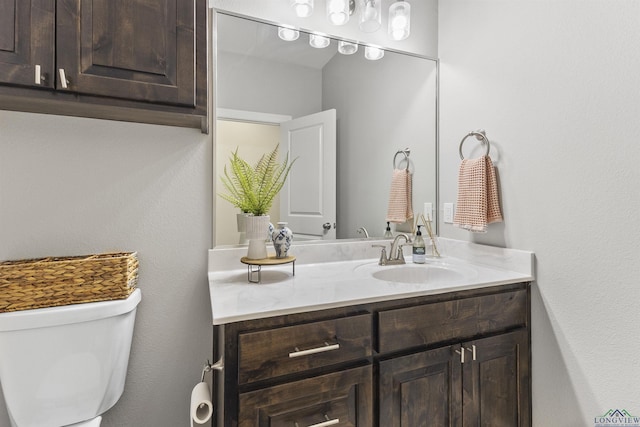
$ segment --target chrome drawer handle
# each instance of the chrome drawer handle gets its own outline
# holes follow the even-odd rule
[[[331,345],[326,342],[325,341],[324,346],[310,349],[306,350],[299,350],[298,347],[294,347],[296,351],[289,353],[289,358],[299,357],[302,356],[319,353],[335,350],[339,349],[340,347],[339,343],[333,344]]]
[[[329,417],[325,414],[324,418],[328,421],[325,421],[318,423],[307,426],[309,427],[325,427],[338,424],[340,422],[338,418],[334,419],[329,419]],[[299,427],[299,423],[295,422],[295,427]]]

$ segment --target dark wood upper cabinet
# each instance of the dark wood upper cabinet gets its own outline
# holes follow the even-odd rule
[[[60,80],[58,88],[74,92],[151,102],[167,103],[194,107],[196,102],[195,87],[195,2],[180,0],[57,0],[57,37],[56,41],[58,80],[63,73],[69,82],[66,89]]]
[[[52,73],[55,65],[54,50],[54,43],[55,29],[54,25],[55,11],[55,0],[0,0],[0,84],[8,84],[35,87],[54,88]],[[35,76],[40,69],[39,79]]]
[[[0,108],[6,109],[197,127],[207,130],[207,1],[202,0],[0,0]]]

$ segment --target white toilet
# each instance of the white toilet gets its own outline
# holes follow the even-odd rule
[[[141,291],[137,288],[127,299],[12,312],[0,314],[0,380],[12,427],[96,427],[100,425],[101,415],[113,406],[121,396],[124,388],[137,306],[141,299]]]

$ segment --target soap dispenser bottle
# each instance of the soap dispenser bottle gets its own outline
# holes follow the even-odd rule
[[[413,243],[412,256],[413,262],[420,264],[425,263],[426,259],[426,246],[420,230],[421,225],[418,225],[418,229]]]
[[[393,238],[393,235],[390,226],[390,222],[387,222],[387,225],[386,230],[384,234],[384,238]]]

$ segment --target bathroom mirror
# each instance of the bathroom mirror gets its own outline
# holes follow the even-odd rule
[[[422,214],[425,202],[437,207],[437,60],[388,50],[380,60],[365,60],[363,45],[352,55],[338,53],[338,40],[331,37],[329,46],[323,49],[310,47],[308,33],[301,31],[296,41],[285,41],[279,38],[277,25],[217,11],[215,15],[214,48],[214,91],[215,101],[214,174],[216,194],[223,191],[219,177],[234,150],[252,163],[279,143],[281,151],[287,151],[288,144],[281,142],[281,126],[289,120],[315,116],[318,112],[335,110],[335,158],[306,153],[295,162],[289,181],[304,193],[306,187],[312,195],[319,177],[330,173],[318,170],[334,160],[334,186],[318,184],[325,190],[328,186],[335,205],[334,219],[320,218],[313,224],[321,230],[328,224],[332,229],[310,238],[365,238],[359,228],[365,227],[370,237],[382,237],[385,230],[391,180],[394,167],[409,168],[413,175],[413,211]],[[215,246],[240,243],[235,218],[240,210],[215,195]],[[277,200],[270,213],[273,224],[285,217]],[[312,202],[320,212],[327,206],[314,195]],[[297,242],[307,235],[292,227]],[[410,225],[392,225],[392,230],[406,231]],[[290,195],[288,186],[280,194],[280,198]],[[409,148],[409,157],[400,152]],[[431,215],[435,222],[436,208]]]

